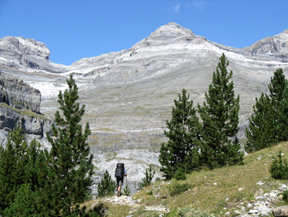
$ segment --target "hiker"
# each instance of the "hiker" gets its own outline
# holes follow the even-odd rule
[[[124,163],[117,163],[115,171],[115,175],[117,182],[117,196],[120,196],[121,192],[121,187],[123,184],[124,180],[124,176],[127,176],[126,172],[126,168],[124,167]]]

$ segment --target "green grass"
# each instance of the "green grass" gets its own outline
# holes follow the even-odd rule
[[[253,196],[258,189],[262,188],[265,194],[266,193],[279,188],[279,184],[288,184],[288,180],[276,180],[271,177],[269,170],[272,160],[272,156],[276,156],[280,150],[284,153],[284,158],[288,160],[288,142],[283,142],[273,147],[264,149],[254,153],[252,153],[244,157],[244,165],[220,168],[213,170],[204,170],[187,175],[187,180],[181,181],[172,180],[163,182],[159,181],[150,186],[143,189],[140,192],[133,195],[134,199],[141,199],[141,204],[143,207],[152,205],[154,206],[162,204],[171,211],[182,209],[191,206],[198,210],[219,216],[223,216],[224,213],[228,212],[233,213],[233,210],[240,209],[236,206],[242,203],[246,205],[254,199]],[[171,196],[171,190],[176,182],[182,185],[187,184],[191,187],[190,188],[175,196]],[[157,216],[155,212],[148,212],[140,209],[133,212],[133,216]],[[262,181],[264,185],[256,185],[258,181]],[[112,211],[112,210],[107,209],[108,217]],[[118,208],[111,205],[113,208],[113,213]],[[279,205],[285,204],[282,200]],[[258,158],[262,156],[260,160]],[[118,216],[122,215],[114,215]]]
[[[29,110],[22,110],[14,108],[5,103],[0,103],[0,107],[3,107],[8,108],[20,114],[21,115],[25,115],[33,117],[35,117],[43,119],[49,119],[43,115],[38,114],[33,112]]]

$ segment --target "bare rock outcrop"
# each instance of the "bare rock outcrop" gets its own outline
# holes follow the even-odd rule
[[[288,30],[285,30],[284,32],[274,36],[265,38],[258,41],[252,45],[243,49],[255,55],[256,54],[264,54],[266,55],[279,57],[284,59],[284,61],[288,61]]]
[[[16,78],[5,74],[1,72],[0,73],[0,102],[3,102],[14,108],[20,109],[24,109],[29,110],[33,112],[38,113],[40,112],[41,92],[38,90],[24,83],[23,80],[20,80]]]
[[[283,217],[288,216],[288,206],[280,206],[282,207],[277,207],[272,210],[274,211],[272,211],[274,216],[277,217]]]

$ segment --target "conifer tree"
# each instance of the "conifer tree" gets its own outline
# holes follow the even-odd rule
[[[58,102],[60,105],[61,115],[58,110],[55,114],[55,122],[57,123],[52,125],[53,135],[51,136],[47,134],[48,139],[51,144],[51,151],[49,152],[45,150],[46,161],[38,162],[40,164],[46,164],[47,168],[40,171],[43,188],[39,189],[39,195],[42,195],[42,200],[41,204],[46,204],[42,208],[43,211],[52,216],[70,216],[73,212],[73,208],[77,204],[85,201],[91,192],[90,186],[92,185],[92,181],[91,177],[93,171],[92,156],[89,151],[89,145],[85,142],[91,133],[88,122],[83,132],[80,122],[85,110],[85,106],[80,107],[79,103],[77,103],[78,97],[78,88],[72,75],[70,75],[70,79],[67,79],[68,88],[62,93],[60,90],[58,97]]]
[[[270,97],[274,112],[275,125],[270,126],[275,128],[275,140],[278,142],[282,141],[286,141],[288,138],[287,131],[287,127],[283,127],[287,125],[287,121],[288,113],[287,115],[288,93],[288,82],[283,73],[283,70],[280,68],[275,71],[270,83],[268,86],[270,93]]]
[[[198,154],[199,144],[200,138],[198,130],[199,126],[199,121],[196,115],[196,109],[192,108],[193,104],[193,101],[189,101],[189,95],[184,88],[181,95],[179,93],[178,96],[179,100],[174,100],[175,107],[172,107],[172,117],[170,121],[167,120],[166,122],[168,129],[164,131],[164,135],[168,138],[168,143],[162,143],[161,146],[159,160],[162,166],[161,171],[163,171],[165,175],[166,179],[170,179],[174,177],[175,172],[180,168],[183,168],[186,173],[198,167]]]
[[[7,142],[6,147],[1,145],[0,150],[0,211],[4,211],[7,207],[8,208],[10,203],[12,203],[18,190],[23,183],[28,179],[28,174],[26,170],[26,166],[28,163],[27,147],[27,143],[24,137],[24,132],[21,125],[21,122],[18,122],[16,126],[10,134],[9,134]]]
[[[275,143],[275,133],[276,135],[275,127],[276,123],[274,115],[274,110],[272,105],[271,100],[266,94],[262,93],[259,99],[256,96],[256,104],[252,106],[254,114],[249,119],[249,128],[250,129],[246,128],[246,136],[248,140],[246,144],[245,150],[248,152],[253,152],[270,146]]]
[[[262,93],[258,101],[256,97],[256,103],[253,107],[254,113],[249,120],[249,129],[246,129],[246,136],[248,140],[246,146],[246,151],[249,152],[259,150],[266,147],[269,147],[278,142],[288,140],[288,131],[287,127],[288,123],[288,81],[286,80],[282,69],[277,69],[274,73],[274,77],[271,77],[271,82],[268,86],[270,92],[269,96],[263,93]]]
[[[239,119],[238,115],[239,113],[239,96],[235,98],[233,81],[229,82],[232,77],[232,71],[228,72],[227,69],[229,62],[223,53],[214,73],[213,71],[213,77],[212,82],[209,86],[208,93],[205,94],[205,100],[202,107],[198,104],[198,108],[202,121],[202,139],[201,158],[202,164],[207,166],[211,169],[227,165],[241,164],[243,160],[243,153],[239,151],[240,145],[236,135],[239,129],[238,127]]]
[[[102,197],[110,195],[113,195],[115,191],[116,187],[116,185],[115,181],[112,180],[110,175],[108,171],[106,170],[104,174],[104,176],[98,184],[98,197]]]

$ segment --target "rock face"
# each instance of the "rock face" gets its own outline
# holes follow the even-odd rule
[[[58,72],[59,69],[55,69],[54,64],[50,64],[50,52],[46,45],[33,39],[25,39],[21,37],[14,37],[8,36],[0,39],[0,51],[1,55],[0,60],[0,64],[5,65],[11,67],[15,67],[20,69],[24,69],[43,70],[55,72]]]
[[[39,115],[40,109],[41,94],[39,90],[31,87],[23,82],[23,81],[6,74],[0,72],[0,144],[6,143],[9,132],[13,130],[19,120],[22,124],[22,127],[26,135],[26,138],[29,143],[33,139],[37,139],[42,145],[49,148],[48,142],[46,138],[46,133],[50,133],[52,130],[51,125],[53,121],[46,119],[43,115]]]
[[[29,110],[33,112],[38,113],[40,112],[41,92],[38,90],[29,86],[29,85],[24,83],[23,80],[20,80],[11,76],[5,74],[0,71],[0,102],[3,102],[7,104],[12,107],[19,109],[24,109]]]
[[[272,37],[268,37],[259,41],[252,45],[244,49],[245,50],[252,53],[253,55],[258,54],[263,54],[271,56],[276,56],[284,59],[282,60],[288,62],[288,30],[285,30],[284,32]]]
[[[171,109],[178,94],[185,88],[193,101],[193,105],[202,104],[220,56],[224,53],[231,64],[228,69],[233,71],[233,78],[235,94],[240,96],[240,104],[239,123],[240,131],[238,135],[240,140],[245,138],[245,129],[249,117],[253,111],[252,105],[255,104],[255,98],[268,91],[267,85],[275,70],[282,67],[286,78],[288,69],[287,56],[287,32],[281,33],[268,39],[264,39],[245,49],[238,49],[212,42],[175,23],[170,23],[162,26],[129,49],[80,60],[68,66],[51,63],[49,59],[49,50],[41,43],[35,43],[28,39],[8,37],[2,38],[0,44],[1,53],[0,62],[0,69],[5,73],[21,79],[41,92],[41,98],[40,112],[52,117],[58,108],[57,99],[58,92],[67,88],[65,81],[69,74],[73,74],[79,88],[79,104],[85,104],[85,115],[83,119],[83,123],[89,122],[92,133],[89,139],[96,169],[100,174],[107,169],[113,176],[116,162],[125,162],[130,181],[140,181],[144,176],[145,168],[152,164],[160,177],[158,160],[160,144],[167,140],[163,134],[166,127],[166,120],[171,120]]]

